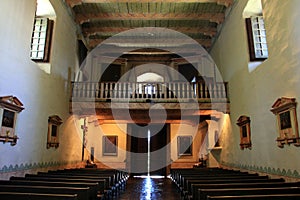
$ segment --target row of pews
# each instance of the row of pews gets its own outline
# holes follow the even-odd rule
[[[9,180],[0,180],[0,199],[3,200],[12,200],[10,199],[19,200],[109,200],[116,197],[125,190],[127,180],[129,177],[127,173],[119,170],[111,169],[87,168],[75,168],[71,169],[67,169],[44,172],[39,172],[36,174],[27,174],[23,177],[12,176]]]
[[[281,178],[271,178],[266,176],[233,170],[218,168],[194,168],[190,169],[171,169],[171,179],[177,186],[181,195],[181,198],[185,200],[263,200],[273,199],[272,200],[280,199],[289,200],[300,199],[300,182],[287,182]]]

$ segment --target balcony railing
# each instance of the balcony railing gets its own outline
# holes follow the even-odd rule
[[[72,82],[72,100],[87,99],[93,99],[96,101],[105,101],[109,100],[120,101],[141,102],[149,100],[169,102],[176,101],[187,101],[191,99],[205,100],[212,99],[227,99],[227,83],[221,82],[213,82],[209,83],[205,82],[197,82],[193,83],[185,82],[126,82]]]

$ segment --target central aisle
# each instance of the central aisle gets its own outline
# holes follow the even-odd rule
[[[130,178],[127,182],[127,186],[125,192],[117,199],[124,200],[180,200],[180,194],[179,194],[175,185],[170,179],[166,178],[156,178],[147,177],[143,178]]]

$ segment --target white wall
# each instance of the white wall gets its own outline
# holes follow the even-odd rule
[[[220,162],[225,165],[265,172],[273,174],[297,177],[300,170],[300,161],[298,158],[300,148],[293,145],[287,145],[282,149],[278,148],[275,140],[278,135],[276,128],[275,116],[270,111],[271,107],[278,97],[295,97],[299,103],[300,90],[299,85],[300,81],[299,77],[300,51],[300,27],[298,21],[300,14],[298,11],[300,7],[300,1],[296,0],[264,0],[263,5],[265,22],[269,52],[269,58],[266,60],[253,71],[249,71],[248,66],[249,61],[246,30],[245,29],[245,22],[242,16],[247,0],[237,1],[228,17],[228,21],[223,26],[221,35],[218,38],[211,52],[213,58],[222,73],[224,80],[229,82],[230,109],[230,118],[226,120],[232,125],[225,130],[229,130],[221,136],[223,141],[223,149],[220,158]],[[242,115],[250,116],[251,120],[252,144],[252,149],[240,150],[239,145],[239,130],[236,124],[237,120]],[[296,111],[299,113],[299,105]]]
[[[77,48],[76,30],[70,18],[67,14],[60,0],[51,0],[56,13],[56,20],[54,26],[51,57],[51,73],[48,74],[41,70],[36,63],[30,60],[30,44],[36,6],[36,0],[1,0],[0,25],[0,39],[1,43],[0,56],[0,96],[12,95],[17,97],[24,105],[25,109],[19,114],[17,123],[16,132],[20,138],[15,146],[10,146],[9,143],[0,144],[1,157],[0,158],[0,172],[11,172],[26,169],[38,168],[39,165],[50,166],[59,166],[71,162],[76,162],[81,159],[81,152],[74,148],[70,148],[70,145],[79,146],[80,142],[73,132],[77,130],[73,127],[74,120],[69,115],[69,96],[68,92],[69,86],[69,67],[73,73],[77,63],[76,47]],[[60,130],[60,146],[58,149],[52,148],[46,150],[48,118],[51,115],[58,115],[64,120]],[[73,155],[71,158],[67,155]]]

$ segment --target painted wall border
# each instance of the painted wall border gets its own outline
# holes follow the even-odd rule
[[[54,167],[59,167],[67,165],[72,165],[82,163],[81,159],[80,161],[54,161],[35,163],[37,162],[31,163],[20,164],[12,165],[12,164],[8,166],[6,165],[5,165],[0,169],[0,173],[6,173],[23,171],[28,170],[33,170],[45,168]]]
[[[300,175],[298,171],[296,170],[275,168],[269,167],[258,166],[254,165],[240,164],[223,162],[220,164],[225,167],[234,168],[252,171],[260,173],[263,173],[273,175],[286,177],[291,178],[300,179]]]

